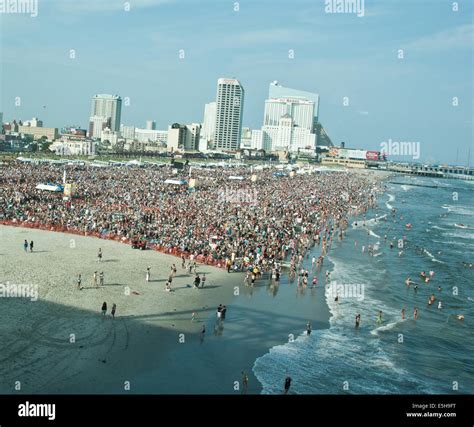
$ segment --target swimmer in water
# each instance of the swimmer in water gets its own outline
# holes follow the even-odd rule
[[[460,314],[456,315],[457,319],[461,321],[465,320],[464,319],[464,315],[463,314]]]
[[[441,286],[438,286],[438,291],[440,291],[441,293],[442,289]]]
[[[405,308],[402,308],[401,312],[402,320],[405,320]]]
[[[433,272],[435,271],[430,271],[429,274],[430,277],[433,277],[435,273]]]
[[[414,309],[414,314],[413,312],[414,316],[414,320],[417,320],[418,315],[418,311],[416,307]]]
[[[409,276],[405,281],[406,286],[410,286],[411,283],[413,283],[410,278]]]
[[[383,311],[379,310],[377,317],[376,323],[380,324],[381,322],[382,324],[382,312]]]
[[[442,303],[440,300],[438,304],[438,309],[442,309]]]
[[[307,335],[310,335],[312,330],[311,326],[311,322],[309,321],[308,320],[307,327]]]
[[[357,329],[360,325],[361,315],[358,313],[355,317],[355,326]]]

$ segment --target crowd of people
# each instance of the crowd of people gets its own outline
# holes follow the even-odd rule
[[[193,262],[209,262],[226,268],[229,272],[255,266],[261,271],[271,271],[290,254],[294,264],[316,242],[324,246],[347,227],[347,219],[350,214],[366,212],[375,202],[375,183],[362,174],[337,173],[299,174],[275,174],[271,168],[256,172],[248,168],[185,169],[177,173],[170,167],[135,167],[118,166],[103,168],[13,162],[0,166],[0,222],[33,227],[47,227],[57,230],[120,240],[129,243],[136,240],[145,241],[148,247],[180,256]],[[63,193],[35,189],[38,183],[62,183],[65,168],[68,182],[78,186],[74,197],[65,200]],[[190,177],[196,180],[192,189],[185,183]],[[182,185],[166,182],[170,180],[182,180]]]

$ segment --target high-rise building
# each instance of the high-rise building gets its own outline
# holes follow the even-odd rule
[[[244,88],[237,79],[221,78],[218,80],[216,102],[216,121],[214,141],[214,147],[216,150],[229,151],[237,150],[239,148],[241,133],[242,118],[244,98]]]
[[[293,98],[306,100],[314,102],[314,122],[313,127],[314,129],[314,124],[318,122],[319,108],[319,94],[314,93],[285,87],[281,85],[276,81],[272,81],[269,86],[269,99],[289,98]]]
[[[276,126],[280,123],[280,118],[288,113],[293,120],[295,126],[306,129],[311,133],[313,130],[313,123],[315,103],[312,101],[296,98],[280,98],[276,99],[269,99],[265,101],[264,126]]]
[[[265,101],[264,122],[260,133],[253,133],[251,144],[252,148],[263,149],[266,151],[284,151],[295,152],[304,151],[315,153],[316,149],[317,136],[315,132],[315,127],[317,124],[317,113],[315,113],[319,99],[317,94],[285,88],[275,82],[270,85],[269,99]]]
[[[120,131],[121,109],[122,102],[121,97],[117,95],[100,94],[94,96],[92,100],[91,111],[89,125],[89,136],[91,137],[100,138],[103,129],[108,128],[113,131],[117,132]]]
[[[167,144],[167,151],[176,151],[181,149],[185,147],[186,136],[187,130],[185,125],[181,125],[178,123],[174,123],[168,127]]]
[[[156,130],[156,122],[153,120],[147,120],[146,123],[146,129],[149,130]]]
[[[210,102],[204,106],[204,119],[202,124],[201,133],[201,140],[200,144],[207,149],[208,146],[213,144],[216,130],[216,102]]]
[[[88,136],[91,138],[101,138],[102,132],[105,128],[109,128],[109,125],[110,121],[108,118],[100,116],[91,116],[89,120],[89,129]]]
[[[189,125],[186,125],[186,133],[184,149],[187,150],[198,150],[199,148],[200,133],[202,125],[199,123],[193,123]]]

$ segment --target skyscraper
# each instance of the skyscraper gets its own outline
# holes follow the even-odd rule
[[[318,123],[319,107],[319,94],[314,93],[295,89],[288,88],[281,85],[276,81],[273,81],[269,86],[269,99],[286,98],[302,99],[307,100],[314,102],[314,124]]]
[[[253,131],[252,135],[251,146],[255,149],[262,148],[267,151],[280,151],[297,152],[304,151],[310,153],[315,153],[316,149],[317,137],[315,130],[317,123],[317,107],[319,100],[319,95],[297,90],[282,87],[276,82],[270,83],[269,98],[265,102],[264,122],[260,132]]]
[[[99,138],[101,137],[102,130],[107,127],[114,131],[120,131],[121,107],[122,102],[121,97],[117,95],[100,94],[94,96],[92,100],[91,113],[89,123],[89,136]]]
[[[152,120],[147,120],[146,123],[146,129],[149,130],[156,130],[156,122]]]
[[[244,95],[244,88],[237,79],[221,78],[218,80],[216,102],[216,121],[214,141],[214,148],[218,150],[229,151],[238,150],[240,143]]]

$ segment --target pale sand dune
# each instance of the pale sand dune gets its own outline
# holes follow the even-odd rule
[[[0,298],[0,393],[15,393],[15,381],[21,381],[21,393],[48,393],[101,392],[120,393],[124,391],[124,382],[157,367],[178,344],[179,334],[184,333],[187,340],[198,340],[202,322],[191,322],[191,312],[196,311],[200,320],[207,319],[219,303],[227,304],[232,300],[234,287],[242,284],[243,276],[204,265],[198,267],[198,273],[207,273],[206,289],[198,290],[192,288],[193,276],[181,269],[181,259],[152,251],[132,250],[130,246],[106,240],[21,228],[0,226],[0,283],[38,285],[39,297],[36,302],[23,298]],[[178,268],[177,276],[173,281],[174,292],[165,292],[165,283],[174,262]],[[105,286],[98,289],[93,288],[92,277],[95,270],[104,272]],[[23,253],[23,239],[34,240],[35,253]],[[108,305],[108,315],[103,319],[99,311],[104,300]],[[82,273],[82,291],[76,290],[77,273]],[[117,304],[116,319],[112,319],[109,313],[113,303]],[[97,252],[100,246],[104,254],[103,263],[97,262]],[[146,269],[151,266],[151,282],[145,282]],[[75,343],[70,342],[70,334],[75,334]],[[126,296],[127,285],[132,292]]]

